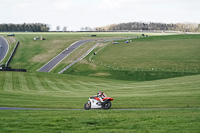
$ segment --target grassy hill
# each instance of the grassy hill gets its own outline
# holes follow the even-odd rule
[[[127,81],[113,80],[94,78],[85,77],[79,76],[63,75],[43,73],[29,73],[7,72],[1,72],[0,75],[0,106],[30,107],[45,108],[83,108],[84,103],[87,103],[88,97],[96,94],[98,90],[105,91],[107,95],[112,97],[116,100],[113,101],[113,108],[174,108],[178,107],[182,108],[189,107],[199,107],[199,93],[200,77],[199,75],[193,76],[188,76],[180,78],[167,79],[154,81],[138,82]]]
[[[2,132],[75,132],[154,132],[172,132],[176,131],[181,132],[198,132],[200,125],[199,121],[200,117],[199,105],[200,99],[199,97],[200,75],[180,77],[178,78],[158,80],[142,82],[137,82],[118,80],[114,80],[84,77],[82,76],[62,75],[46,73],[29,73],[7,72],[0,72],[0,107],[21,107],[69,109],[72,108],[82,109],[89,96],[94,95],[99,90],[105,91],[107,95],[113,97],[112,109],[122,108],[128,108],[141,109],[148,108],[153,110],[110,110],[106,111],[102,110],[92,110],[88,111],[84,110],[9,110],[0,110],[0,127]],[[161,108],[187,108],[185,109],[172,109],[164,110]],[[153,108],[159,108],[162,110],[157,110]]]
[[[200,53],[199,55],[200,47],[200,35],[175,35],[171,36],[156,36],[134,39],[132,39],[130,43],[126,44],[124,42],[125,40],[119,42],[119,44],[110,44],[104,45],[96,49],[98,53],[96,56],[92,55],[88,56],[87,61],[81,62],[77,64],[67,72],[65,72],[66,74],[81,75],[100,77],[103,77],[126,80],[138,80],[138,81],[159,79],[176,77],[181,76],[197,74],[200,72]],[[88,59],[92,60],[92,64]]]

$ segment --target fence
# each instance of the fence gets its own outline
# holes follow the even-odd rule
[[[196,73],[200,73],[200,69],[189,69],[188,65],[185,69],[175,68],[167,68],[169,69],[163,68],[129,68],[121,67],[114,65],[107,64],[103,62],[100,62],[92,60],[92,57],[95,55],[93,55],[89,57],[89,61],[92,63],[96,63],[95,64],[110,68],[116,70],[132,71],[154,71],[169,72],[181,72]],[[126,38],[120,38],[110,39],[103,42],[108,42],[118,40],[118,41],[121,40],[135,39],[138,37],[130,37]]]
[[[90,58],[89,57],[89,61],[96,64],[101,66],[110,68],[116,70],[131,71],[145,71],[160,72],[180,72],[195,73],[200,73],[200,69],[190,69],[189,70],[188,65],[187,68],[183,69],[173,68],[166,69],[168,68],[130,68],[122,67],[114,65],[112,65],[102,62],[95,61]]]
[[[114,38],[106,40],[103,41],[106,42],[117,41],[124,40],[135,39],[139,37],[135,37],[129,36],[131,37],[121,38]]]

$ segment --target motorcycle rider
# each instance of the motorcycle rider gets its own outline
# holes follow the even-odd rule
[[[106,96],[103,92],[99,91],[98,91],[97,95],[101,102],[103,102],[103,98],[107,97]]]

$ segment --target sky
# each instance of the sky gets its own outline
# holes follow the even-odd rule
[[[67,30],[73,31],[78,30],[82,27],[90,27],[92,28],[101,26],[105,26],[110,24],[114,24],[130,22],[150,22],[173,23],[179,23],[187,22],[196,23],[200,23],[200,16],[199,18],[200,10],[200,0],[0,0],[0,23],[44,23],[50,25],[51,30],[55,30],[58,25],[62,28],[67,25]]]

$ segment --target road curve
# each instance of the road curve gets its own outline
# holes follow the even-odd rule
[[[0,62],[4,59],[8,51],[9,46],[6,40],[2,37],[0,37]]]
[[[200,110],[200,108],[145,108],[131,109],[116,109],[112,108],[108,110],[121,110],[119,111],[128,110],[136,111],[147,110]],[[11,107],[0,107],[0,110],[59,110],[57,111],[62,110],[85,110],[83,109],[62,109],[48,108],[25,108]],[[102,110],[100,109],[90,109],[93,110]]]
[[[43,72],[49,72],[59,63],[66,57],[76,49],[85,43],[89,42],[90,41],[94,41],[92,40],[80,40],[82,41],[78,41],[74,43],[59,54],[43,66],[39,69],[36,71]]]

